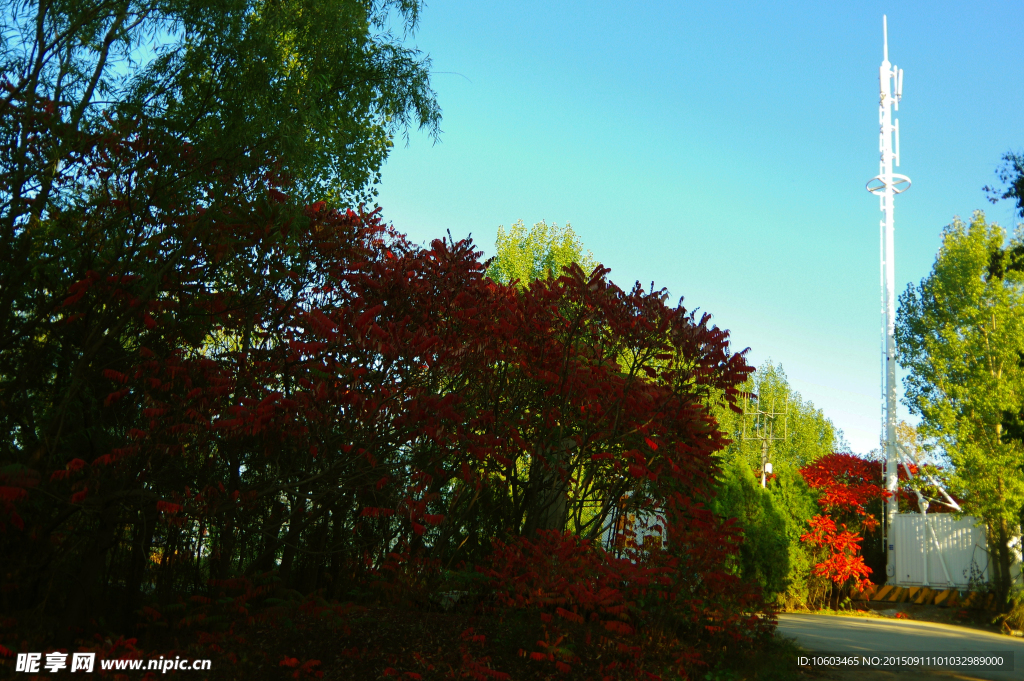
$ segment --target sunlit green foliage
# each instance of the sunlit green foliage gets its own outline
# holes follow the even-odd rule
[[[786,591],[790,561],[785,530],[786,523],[776,506],[772,497],[760,488],[760,484],[748,467],[734,460],[727,463],[723,470],[722,484],[714,503],[715,510],[720,514],[736,518],[745,529],[745,539],[738,557],[740,572],[745,581],[759,583],[766,591],[776,593]]]
[[[532,281],[553,275],[560,276],[563,268],[573,263],[578,263],[585,273],[590,273],[597,264],[591,251],[584,252],[582,242],[568,223],[562,229],[556,224],[548,225],[543,220],[528,230],[520,219],[506,232],[503,226],[499,226],[496,241],[496,256],[491,263],[488,274],[493,280],[508,283],[517,280],[524,286]]]
[[[1024,234],[1017,232],[1007,244],[1005,230],[988,222],[979,210],[968,224],[958,219],[944,229],[942,244],[931,273],[918,285],[910,285],[900,299],[896,333],[900,364],[909,372],[905,379],[906,403],[921,419],[917,432],[947,455],[954,468],[951,480],[953,491],[962,497],[965,511],[983,518],[989,527],[989,540],[997,552],[995,583],[1004,596],[1009,588],[1009,570],[1013,557],[1006,544],[1017,529],[1024,500],[1024,471],[1021,467],[1024,445],[1013,435],[1024,400],[1024,273],[1017,257],[1024,245]]]
[[[734,440],[726,455],[745,461],[755,469],[761,466],[761,442],[753,414],[757,411],[778,413],[772,420],[772,440],[769,444],[768,457],[774,466],[787,463],[798,467],[806,465],[830,453],[847,449],[842,433],[824,413],[809,401],[805,401],[789,384],[781,364],[773,364],[769,359],[748,380],[743,388],[750,396],[745,403],[745,416],[722,408],[716,416]]]
[[[739,459],[734,458],[724,462],[719,490],[713,505],[714,510],[723,516],[735,518],[744,531],[745,538],[737,562],[737,569],[744,580],[759,584],[769,596],[779,601],[805,606],[814,600],[814,590],[820,586],[810,573],[813,563],[810,549],[799,538],[806,530],[806,522],[816,513],[815,494],[807,486],[795,466],[783,463],[777,467],[769,484],[763,490],[752,468]]]
[[[62,144],[74,129],[94,130],[110,117],[144,121],[149,134],[161,133],[193,145],[192,169],[205,163],[230,164],[235,172],[266,173],[268,164],[302,196],[353,204],[371,199],[394,136],[415,124],[439,134],[440,111],[429,82],[430,61],[392,32],[393,24],[407,37],[415,28],[421,6],[420,0],[386,0],[371,3],[358,0],[98,0],[94,2],[33,1],[6,4],[0,15],[0,79],[11,84],[10,96],[55,99],[64,127],[50,152],[54,163],[69,151]],[[198,199],[215,200],[225,188],[196,190]],[[208,179],[195,172],[187,181],[194,184]]]
[[[818,409],[790,386],[781,365],[766,361],[742,386],[749,396],[743,403],[745,415],[721,407],[715,416],[734,442],[721,455],[723,469],[716,511],[738,521],[746,537],[738,566],[744,578],[755,580],[778,599],[792,604],[807,605],[818,599],[821,583],[811,575],[812,559],[809,548],[799,540],[807,529],[806,523],[817,511],[816,494],[806,485],[798,469],[834,451],[845,448],[841,431]],[[768,459],[773,469],[762,490],[760,480],[765,417],[755,417],[757,410],[778,415],[768,418],[771,438],[768,443]]]

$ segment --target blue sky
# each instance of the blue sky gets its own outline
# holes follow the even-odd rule
[[[854,451],[864,453],[878,445],[880,412],[879,202],[863,186],[878,170],[878,67],[882,57],[882,14],[888,14],[890,60],[906,71],[901,111],[901,171],[914,183],[896,202],[896,292],[927,275],[937,251],[941,229],[956,216],[984,208],[990,219],[1012,229],[1015,222],[1010,203],[989,204],[981,187],[992,182],[1002,153],[1024,148],[1024,72],[1020,47],[1024,26],[1024,3],[1009,0],[984,4],[943,2],[773,3],[605,2],[435,0],[426,6],[417,34],[408,41],[433,59],[433,84],[443,111],[441,143],[414,131],[407,146],[399,139],[385,167],[378,200],[386,219],[419,243],[450,233],[457,238],[471,234],[481,250],[493,255],[496,229],[516,221],[569,223],[621,287],[654,281],[688,306],[710,312],[755,366],[769,358],[782,364],[793,386],[839,426]]]

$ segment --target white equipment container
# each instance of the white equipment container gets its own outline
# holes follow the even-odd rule
[[[978,519],[966,516],[956,520],[951,514],[900,513],[895,515],[894,524],[896,568],[895,583],[900,586],[927,586],[965,590],[987,582],[989,577],[989,560],[985,529],[978,524]]]

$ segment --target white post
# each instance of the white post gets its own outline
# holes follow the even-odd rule
[[[927,514],[927,501],[922,507],[922,518],[925,522],[925,526],[922,541],[922,551],[924,563],[923,569],[924,587],[930,587],[929,574],[929,550],[928,535],[930,528],[930,520]],[[921,500],[918,504],[921,505]]]
[[[762,488],[766,488],[766,482],[768,471],[768,444],[769,440],[766,438],[762,440],[761,471],[761,484]]]
[[[910,180],[904,176],[893,173],[893,161],[899,162],[893,150],[893,137],[898,135],[898,121],[892,121],[892,109],[897,109],[902,93],[902,72],[891,65],[888,58],[887,21],[883,15],[883,60],[879,68],[880,91],[879,95],[880,155],[879,175],[868,182],[868,190],[880,196],[880,208],[883,214],[881,222],[882,295],[884,310],[884,367],[885,399],[884,404],[885,488],[891,495],[885,506],[883,539],[887,558],[886,574],[891,583],[895,575],[895,540],[893,530],[895,516],[898,510],[898,453],[896,449],[896,365],[894,331],[895,317],[894,228],[894,196],[909,188]],[[899,147],[898,137],[895,146]]]

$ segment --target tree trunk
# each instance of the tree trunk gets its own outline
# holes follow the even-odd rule
[[[328,514],[324,512],[324,516],[321,520],[321,524],[317,531],[316,549],[317,553],[309,557],[307,576],[305,582],[305,591],[312,592],[317,590],[321,585],[321,578],[324,572],[327,561],[327,557],[325,553],[328,544],[329,530],[329,521]]]
[[[568,438],[559,445],[548,448],[537,448],[542,454],[534,457],[531,463],[528,495],[529,499],[523,535],[529,537],[540,530],[551,530],[564,531],[566,523],[567,505],[567,489],[568,481],[564,480],[562,470],[568,457],[568,450],[576,443]]]
[[[75,636],[87,618],[97,614],[102,586],[99,579],[106,564],[107,553],[116,541],[118,506],[111,505],[101,511],[98,518],[99,522],[77,572],[76,584],[70,590],[71,595],[66,607],[63,622],[65,626],[58,634],[58,647],[72,648]]]
[[[1011,570],[1012,556],[1009,546],[1010,535],[1007,522],[1004,518],[1000,518],[996,525],[997,542],[996,546],[997,572],[994,584],[998,607],[1002,610],[1007,602],[1012,584]]]
[[[211,578],[220,580],[230,577],[231,566],[235,550],[235,527],[236,513],[233,501],[224,513],[224,520],[221,527],[217,543],[217,548],[211,564]],[[232,462],[228,495],[240,488],[240,475],[237,463]]]
[[[162,548],[162,555],[157,578],[157,591],[159,602],[163,605],[173,601],[174,587],[178,569],[178,561],[175,560],[182,533],[180,529],[170,525],[166,528],[168,533]]]
[[[147,570],[157,516],[155,501],[147,504],[137,515],[133,535],[132,549],[128,576],[126,582],[126,587],[122,609],[122,621],[126,630],[134,624],[135,618],[135,612],[140,606],[142,585]]]
[[[1002,609],[1006,603],[1012,586],[1011,567],[1013,558],[1009,547],[1010,535],[1009,526],[1005,518],[1001,514],[994,524],[996,532],[994,551],[996,560],[995,565],[996,569],[993,581],[993,585],[997,599],[997,606]],[[1001,476],[997,480],[997,493],[1000,506],[1005,504],[1004,482]]]
[[[284,541],[284,544],[280,567],[281,585],[285,588],[294,588],[291,580],[293,563],[295,558],[296,551],[304,524],[301,520],[302,511],[297,511],[293,509],[293,511],[290,516],[288,532]],[[305,503],[303,499],[297,503]]]
[[[274,565],[274,558],[279,545],[279,537],[285,514],[284,506],[280,502],[274,501],[270,515],[265,522],[257,525],[264,527],[263,547],[257,558],[253,560],[245,571],[246,576],[251,576],[271,569]]]

